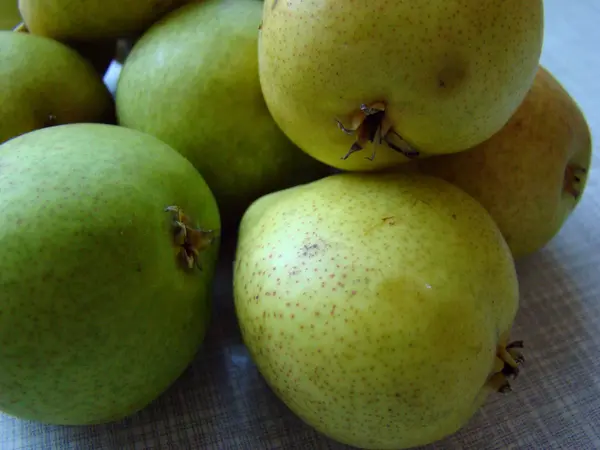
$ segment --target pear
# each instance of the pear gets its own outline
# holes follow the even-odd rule
[[[560,231],[579,203],[584,193],[592,155],[591,133],[584,114],[569,93],[547,69],[540,66],[533,85],[520,107],[503,129],[488,140],[472,149],[457,154],[436,156],[411,163],[401,170],[407,170],[414,165],[422,172],[443,178],[464,190],[480,202],[497,222],[516,260],[542,249]]]
[[[70,124],[34,131],[0,145],[0,344],[0,411],[20,418],[54,424],[81,425],[118,420],[142,408],[164,391],[190,363],[203,339],[209,322],[211,284],[219,245],[219,219],[216,203],[207,185],[190,163],[161,141],[134,130],[103,124]]]
[[[511,389],[506,376],[518,374],[520,343],[508,340],[518,307],[518,282],[511,254],[496,224],[481,205],[460,189],[443,180],[419,174],[341,173],[262,197],[251,205],[241,222],[234,271],[235,310],[244,341],[261,374],[283,402],[305,422],[337,441],[362,448],[402,449],[434,442],[463,427],[491,393]]]
[[[506,0],[458,1],[454,0],[342,2],[334,0],[269,0],[264,3],[264,15],[259,42],[260,79],[266,102],[274,118],[291,140],[312,156],[332,166],[345,170],[375,170],[400,164],[412,158],[460,151],[481,143],[503,127],[520,104],[532,84],[540,58],[543,38],[543,0]]]
[[[136,0],[87,0],[83,1],[61,0],[19,0],[19,10],[27,26],[32,33],[49,37],[60,40],[89,41],[108,38],[118,38],[141,32],[165,14],[185,3],[188,0],[164,0],[158,1]]]
[[[87,61],[74,50],[62,43],[46,38],[23,32],[0,31],[0,119],[0,143],[22,134],[45,127],[76,122],[108,122],[114,111],[112,98],[102,79],[91,63]]]
[[[117,87],[116,104],[118,124],[152,134],[170,145],[191,161],[207,181],[217,199],[224,222],[228,225],[236,223],[251,202],[262,195],[329,174],[329,169],[297,148],[278,127],[265,105],[258,76],[257,47],[257,29],[261,21],[262,4],[254,0],[210,0],[183,6],[154,25],[136,42],[123,67]]]
[[[21,20],[21,18],[18,7],[18,0],[0,0],[0,30],[11,30],[18,25]]]

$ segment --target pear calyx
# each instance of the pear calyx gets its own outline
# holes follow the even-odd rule
[[[345,160],[353,153],[363,150],[368,143],[373,143],[372,155],[364,157],[369,160],[374,160],[376,154],[377,146],[385,143],[389,148],[402,154],[408,158],[417,158],[421,153],[415,149],[398,134],[394,129],[385,112],[386,106],[384,102],[378,101],[368,105],[363,103],[350,117],[351,126],[347,127],[339,120],[335,119],[339,128],[345,133],[350,135],[355,133],[356,139],[348,151],[341,159]]]
[[[195,267],[202,271],[199,257],[201,252],[210,247],[217,235],[216,231],[204,229],[194,226],[192,220],[183,211],[180,207],[174,205],[166,207],[164,212],[169,212],[173,214],[172,222],[174,243],[178,248],[178,255],[187,269],[192,269]]]
[[[568,164],[565,170],[563,187],[564,191],[571,195],[577,200],[581,194],[580,189],[576,186],[582,181],[581,177],[587,173],[587,170],[583,167],[579,165],[573,164]]]
[[[513,391],[509,382],[509,378],[515,379],[520,374],[520,365],[526,360],[520,350],[524,347],[523,341],[514,341],[505,345],[503,339],[497,349],[496,357],[493,371],[486,384],[490,388],[495,391],[501,393],[507,393]]]

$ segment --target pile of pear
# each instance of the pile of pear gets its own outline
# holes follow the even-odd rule
[[[0,304],[0,411],[22,419],[62,425],[86,425],[118,421],[145,408],[168,389],[195,359],[203,365],[202,345],[213,322],[213,288],[218,258],[235,265],[230,285],[241,336],[256,367],[281,401],[306,424],[335,441],[366,449],[405,449],[438,441],[464,428],[492,394],[510,392],[524,361],[524,345],[512,331],[519,309],[519,281],[514,262],[543,250],[558,234],[585,194],[592,156],[591,133],[582,110],[556,77],[540,64],[544,32],[543,0],[371,2],[342,2],[331,0],[174,0],[160,3],[136,1],[0,0]],[[115,90],[110,90],[103,76],[115,65],[121,69]],[[234,256],[221,250],[224,239],[235,243]]]

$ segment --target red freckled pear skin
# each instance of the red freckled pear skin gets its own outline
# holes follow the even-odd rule
[[[332,0],[266,0],[264,6],[259,43],[260,79],[267,104],[274,118],[281,128],[298,146],[318,160],[344,170],[373,170],[396,165],[416,157],[461,151],[487,139],[504,125],[519,105],[533,81],[541,53],[543,37],[543,0],[484,0],[476,1],[454,0],[417,1],[399,0],[344,1]]]
[[[260,198],[249,208],[241,222],[234,272],[235,306],[243,338],[260,372],[281,400],[305,422],[339,442],[367,449],[404,449],[433,442],[453,433],[466,424],[491,392],[511,390],[507,378],[518,375],[522,343],[508,341],[518,306],[518,283],[512,256],[497,226],[482,206],[461,190],[441,179],[420,175],[342,173]]]

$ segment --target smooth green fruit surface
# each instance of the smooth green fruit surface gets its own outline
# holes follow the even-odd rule
[[[0,0],[0,30],[11,30],[21,22],[21,19],[18,8],[18,0]]]
[[[535,76],[543,42],[543,0],[469,1],[459,0],[346,2],[334,0],[269,0],[264,3],[264,13],[259,42],[260,78],[265,98],[272,115],[285,133],[303,150],[332,166],[348,170],[373,170],[400,164],[408,159],[403,155],[415,151],[422,156],[460,151],[484,141],[504,125],[522,101]],[[362,150],[343,159],[356,141],[361,143]],[[367,121],[360,109],[362,105],[376,109]],[[349,130],[349,135],[343,132],[337,123]],[[373,147],[369,140],[383,143]]]
[[[94,424],[120,419],[146,406],[166,389],[190,363],[204,337],[209,318],[211,285],[219,244],[218,238],[199,255],[202,271],[184,265],[179,244],[175,242],[175,216],[164,208],[178,205],[199,227],[216,230],[220,227],[216,203],[203,179],[186,160],[165,144],[148,135],[116,126],[93,124],[72,124],[35,131],[14,139],[0,146],[0,341],[0,411],[22,418],[55,424]]]
[[[94,67],[74,50],[63,44],[50,39],[23,32],[0,31],[0,143],[24,133],[46,127],[77,122],[101,122],[109,120],[113,115],[113,102],[110,94]]]
[[[532,88],[518,110],[504,128],[490,139],[470,150],[450,155],[441,155],[418,161],[407,166],[417,165],[422,172],[443,178],[469,193],[485,207],[499,226],[515,258],[520,258],[540,250],[558,233],[579,203],[585,191],[592,155],[591,131],[579,106],[559,82],[546,68],[540,67]],[[404,171],[413,167],[402,167]]]
[[[486,211],[468,195],[443,180],[420,175],[406,176],[344,173],[266,196],[251,205],[241,224],[234,273],[235,306],[243,338],[256,365],[276,394],[302,419],[332,439],[361,448],[400,449],[430,443],[456,431],[466,423],[487,397],[489,376],[494,372],[497,350],[510,331],[518,306],[518,283],[511,254],[497,227]]]
[[[307,155],[292,144],[275,123],[264,102],[258,77],[257,46],[257,30],[261,20],[262,4],[254,0],[210,0],[184,6],[154,25],[135,45],[122,70],[117,90],[116,101],[119,124],[155,135],[173,147],[190,160],[205,178],[216,196],[224,220],[237,221],[247,206],[255,199],[266,193],[315,179],[327,173],[328,168]]]
[[[66,41],[61,41],[62,43],[75,50],[85,59],[91,63],[101,77],[103,77],[116,54],[116,39],[105,39],[90,42],[84,41],[80,42]],[[29,33],[29,31],[24,23],[22,22],[13,30],[22,33]]]
[[[27,26],[32,33],[49,37],[60,40],[71,39],[78,41],[93,41],[98,39],[123,37],[142,32],[154,22],[170,11],[184,4],[187,0],[87,0],[83,1],[73,0],[19,0],[19,10]]]

